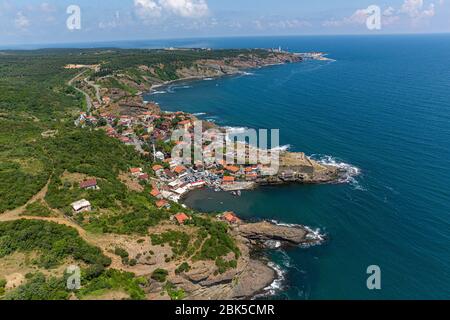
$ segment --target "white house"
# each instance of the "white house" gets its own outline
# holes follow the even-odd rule
[[[165,157],[163,153],[159,151],[155,153],[155,156],[156,160],[163,161],[164,161]]]
[[[91,203],[88,201],[84,199],[82,199],[71,204],[72,210],[73,208],[74,213],[79,213],[91,211]]]

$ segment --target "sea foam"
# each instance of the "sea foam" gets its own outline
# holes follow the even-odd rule
[[[357,190],[365,191],[365,188],[361,185],[357,179],[357,177],[361,175],[361,169],[357,167],[350,164],[344,162],[334,157],[327,155],[313,155],[310,157],[318,162],[318,163],[338,168],[342,172],[340,179],[337,181],[340,183],[346,183],[351,185]]]

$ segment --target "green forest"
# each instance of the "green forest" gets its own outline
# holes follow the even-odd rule
[[[0,51],[0,214],[25,206],[23,216],[48,218],[59,212],[72,219],[87,231],[96,234],[116,234],[150,236],[154,244],[170,245],[180,263],[179,273],[189,271],[189,260],[211,260],[216,262],[217,270],[221,273],[235,266],[240,253],[226,225],[173,203],[169,211],[156,209],[154,198],[149,195],[150,187],[146,185],[143,192],[130,191],[118,177],[133,167],[141,167],[150,174],[152,164],[138,154],[133,148],[107,136],[104,132],[91,127],[78,129],[73,122],[79,111],[85,108],[85,97],[67,83],[81,71],[65,69],[66,64],[100,64],[100,69],[92,78],[123,72],[136,79],[142,76],[139,66],[144,65],[155,69],[159,81],[175,80],[177,68],[192,66],[198,59],[219,59],[247,54],[268,55],[266,50],[180,50],[58,49],[30,51]],[[74,294],[80,299],[118,288],[128,293],[131,299],[143,299],[146,295],[141,291],[146,279],[136,277],[132,274],[109,269],[111,261],[100,249],[89,244],[81,238],[75,229],[51,222],[32,220],[0,221],[0,259],[16,252],[37,252],[36,266],[49,270],[57,267],[69,259],[81,262],[85,266],[82,271],[84,282],[83,288]],[[40,271],[26,275],[26,283],[5,295],[5,280],[0,278],[0,299],[68,299],[72,293],[65,289],[65,274],[61,277],[46,276]],[[148,235],[148,228],[155,226],[182,210],[194,217],[188,225],[198,230],[196,238],[182,232]],[[97,178],[99,190],[81,190],[77,181],[69,180],[70,174]],[[90,213],[72,216],[71,203],[84,198],[91,202],[93,209]],[[185,297],[183,293],[167,282],[165,289],[173,299]],[[46,187],[45,202],[28,203],[30,199]],[[232,251],[237,259],[230,262],[222,259]],[[161,271],[153,276],[165,281],[165,273]]]

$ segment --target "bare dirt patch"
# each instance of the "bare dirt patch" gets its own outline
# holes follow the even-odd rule
[[[88,175],[80,173],[71,173],[67,171],[66,171],[61,175],[61,179],[64,184],[64,182],[73,183],[79,183],[86,180],[92,178],[96,178],[94,177],[89,177]]]
[[[126,173],[122,172],[119,176],[119,180],[126,185],[129,190],[139,192],[143,192],[144,188],[144,187],[140,185],[138,181],[133,179]]]

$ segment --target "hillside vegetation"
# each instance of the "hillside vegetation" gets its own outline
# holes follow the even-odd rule
[[[84,230],[99,237],[109,234],[148,237],[153,245],[170,246],[174,253],[165,260],[184,266],[177,272],[188,271],[190,261],[208,260],[215,262],[218,274],[236,266],[240,252],[226,225],[175,204],[168,210],[157,209],[148,184],[143,184],[141,192],[129,188],[119,177],[133,167],[141,167],[150,174],[152,164],[133,149],[108,136],[104,132],[91,127],[79,128],[73,124],[80,110],[86,109],[86,98],[68,83],[84,70],[63,68],[69,64],[99,65],[96,71],[88,68],[86,74],[114,85],[115,77],[108,80],[108,76],[123,74],[135,83],[158,83],[179,78],[178,69],[195,67],[196,61],[204,59],[224,59],[250,54],[265,56],[267,51],[229,50],[210,51],[206,50],[128,50],[106,49],[78,50],[60,49],[62,50],[0,51],[0,260],[17,252],[38,253],[33,264],[42,269],[51,270],[72,259],[82,265],[83,289],[73,293],[65,288],[66,273],[51,277],[39,271],[27,274],[23,283],[18,288],[5,290],[6,282],[0,278],[0,297],[7,299],[67,299],[73,295],[81,299],[119,290],[124,292],[132,299],[145,299],[144,288],[150,278],[137,277],[132,273],[111,268],[111,254],[90,243],[72,227],[45,220],[57,217],[70,224],[75,223]],[[161,232],[150,235],[148,229],[164,223],[168,225],[170,216],[182,210],[195,218],[185,227],[194,232]],[[92,212],[73,216],[70,204],[81,199],[89,199],[93,208]],[[80,190],[79,181],[87,177],[97,178],[99,190]],[[183,293],[168,282],[163,289],[176,298],[185,297]],[[2,214],[10,215],[23,206],[17,220],[1,222]],[[38,202],[30,203],[31,199],[42,190],[46,191]],[[27,216],[36,220],[21,220],[20,216]],[[233,257],[231,261],[224,258],[231,253]],[[127,89],[122,81],[117,86]]]

